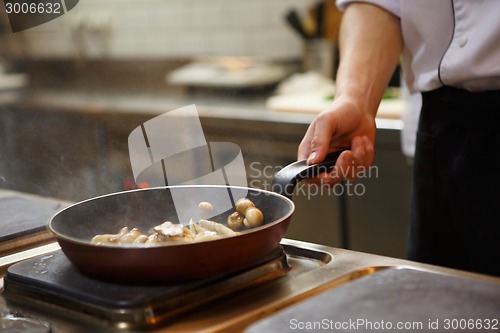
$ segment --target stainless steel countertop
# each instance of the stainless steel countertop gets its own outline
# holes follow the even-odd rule
[[[314,296],[340,286],[348,286],[350,282],[357,280],[362,277],[371,275],[388,268],[404,268],[441,274],[444,276],[468,278],[472,281],[484,281],[500,285],[500,278],[424,264],[414,262],[406,260],[342,249],[288,239],[283,239],[282,244],[289,246],[327,254],[331,258],[318,268],[302,270],[296,275],[270,282],[255,288],[237,293],[217,302],[202,306],[197,310],[184,315],[153,331],[158,332],[233,332],[242,331],[252,323]],[[59,249],[59,245],[52,240],[47,240],[45,245],[33,245],[33,248],[25,249],[12,254],[0,256],[0,278],[4,275],[7,268],[17,262],[40,255],[48,254]],[[56,327],[67,327],[66,332],[85,332],[90,327],[70,322],[62,318],[55,318]],[[24,194],[13,191],[0,191],[0,198]],[[4,297],[0,294],[0,305],[5,307]],[[3,287],[3,277],[0,281],[0,287]],[[26,196],[38,200],[36,196]],[[2,313],[9,311],[4,308]]]
[[[165,94],[129,93],[116,93],[88,91],[65,91],[43,90],[37,89],[20,95],[16,98],[9,98],[4,101],[8,103],[18,103],[40,107],[48,106],[52,108],[80,112],[84,110],[90,113],[97,113],[101,112],[131,114],[149,114],[153,117],[186,105],[196,104],[199,115],[204,117],[285,123],[309,125],[315,117],[316,113],[285,112],[269,110],[266,106],[267,95],[239,94],[210,93],[194,94],[178,93],[166,90]],[[401,130],[403,125],[402,121],[398,119],[390,119],[377,117],[376,121],[378,129]]]
[[[153,331],[156,332],[239,332],[260,319],[271,315],[283,309],[310,298],[321,293],[340,286],[348,286],[349,283],[362,277],[367,276],[388,268],[405,268],[441,274],[445,276],[463,277],[478,281],[482,281],[500,284],[500,278],[450,269],[403,260],[314,244],[284,239],[282,244],[304,248],[327,253],[334,258],[331,262],[317,269],[304,272],[292,278],[272,282],[260,287],[238,293],[226,298],[222,301],[206,305]],[[0,266],[3,270],[11,264],[37,255],[46,254],[59,249],[57,243],[51,243],[43,246],[0,258]],[[73,324],[68,326],[69,332],[85,332],[86,328],[82,325]],[[108,332],[105,328],[102,332]]]

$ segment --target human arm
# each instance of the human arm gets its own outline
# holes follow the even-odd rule
[[[335,183],[347,178],[355,178],[354,170],[370,166],[374,159],[375,117],[378,107],[390,78],[398,62],[403,44],[399,18],[378,6],[365,3],[353,3],[345,10],[340,32],[340,63],[336,79],[336,96],[332,104],[315,118],[309,127],[299,147],[298,154],[298,159],[307,159],[309,164],[317,163],[323,160],[328,152],[332,152],[345,148],[351,148],[339,156],[334,173],[321,177],[328,182]]]

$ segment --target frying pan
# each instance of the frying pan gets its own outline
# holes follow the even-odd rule
[[[138,282],[153,281],[170,282],[209,278],[236,272],[257,263],[276,249],[285,233],[294,210],[294,205],[291,199],[294,187],[301,180],[329,170],[333,167],[340,152],[329,155],[321,164],[308,166],[305,161],[298,161],[285,167],[275,176],[271,191],[241,187],[192,185],[180,186],[168,186],[120,192],[89,199],[67,207],[54,215],[49,221],[48,228],[55,236],[63,252],[73,265],[85,274],[100,279],[125,282]],[[115,234],[124,226],[139,228],[143,233],[166,220],[176,222],[177,217],[172,200],[172,192],[175,188],[176,194],[187,198],[198,195],[200,190],[210,194],[206,201],[228,194],[228,189],[236,196],[246,196],[263,212],[265,220],[262,226],[243,232],[236,236],[203,242],[149,247],[133,247],[110,245],[96,245],[90,243],[91,238],[98,234]],[[223,223],[230,211],[210,219]]]

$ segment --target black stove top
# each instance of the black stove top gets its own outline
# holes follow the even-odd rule
[[[18,263],[8,268],[4,281],[5,296],[12,302],[42,306],[56,306],[71,316],[88,316],[109,325],[130,328],[156,325],[179,315],[200,305],[229,294],[285,275],[290,269],[284,249],[280,247],[265,259],[241,272],[225,276],[183,283],[161,285],[157,284],[121,284],[102,281],[86,276],[74,267],[60,250]]]

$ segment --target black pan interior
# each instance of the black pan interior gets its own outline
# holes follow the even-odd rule
[[[69,207],[56,214],[50,222],[50,228],[59,235],[81,241],[88,241],[97,234],[116,233],[125,226],[130,228],[137,227],[144,233],[148,233],[151,228],[167,220],[177,223],[179,222],[176,214],[170,189],[168,187],[122,192],[88,200]],[[293,203],[288,199],[270,192],[253,189],[230,187],[210,187],[210,194],[205,201],[216,200],[217,196],[227,195],[229,188],[234,198],[247,196],[262,211],[265,217],[265,224],[280,221],[291,215],[294,209]],[[176,187],[176,191],[181,190],[182,196],[189,200],[198,195],[200,190],[199,186],[186,186],[184,187]],[[221,223],[225,223],[226,218],[235,209],[231,209],[211,219]]]

